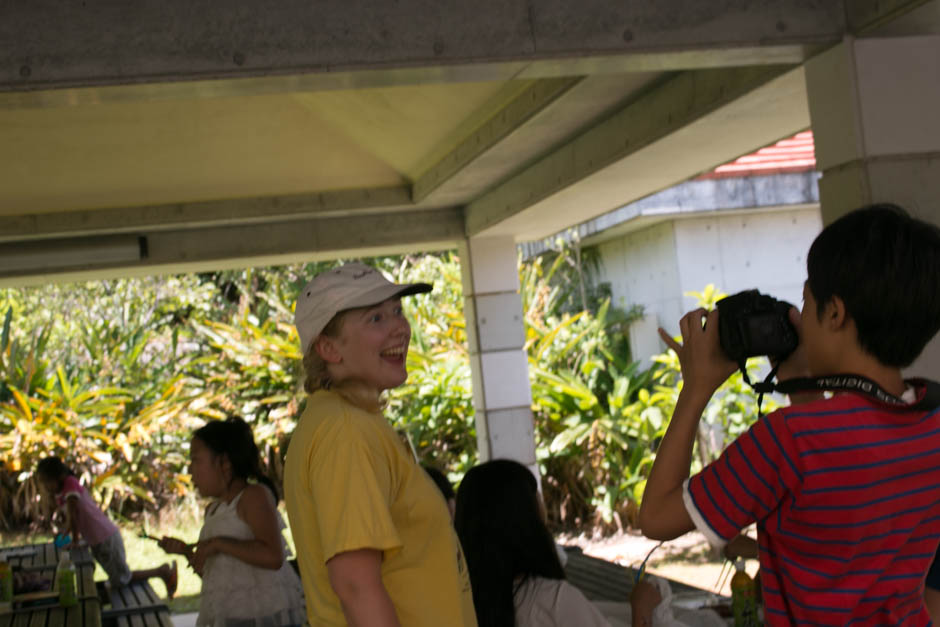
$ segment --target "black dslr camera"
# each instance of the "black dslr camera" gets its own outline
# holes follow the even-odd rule
[[[789,311],[791,304],[761,293],[757,290],[748,290],[723,298],[716,303],[719,314],[719,329],[720,345],[727,356],[741,365],[748,357],[759,356],[768,356],[778,362],[782,361],[796,349],[799,341],[797,333],[789,319]]]

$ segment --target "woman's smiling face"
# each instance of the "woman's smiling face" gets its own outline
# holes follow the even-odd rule
[[[335,382],[354,378],[380,391],[397,387],[407,380],[406,358],[411,336],[410,326],[402,311],[400,298],[393,298],[371,307],[355,309],[345,313],[338,338],[325,338],[333,345],[337,359],[328,359],[331,363],[330,369]]]

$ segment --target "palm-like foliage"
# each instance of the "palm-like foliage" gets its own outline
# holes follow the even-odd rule
[[[38,520],[46,504],[38,498],[39,488],[32,471],[43,456],[58,455],[89,483],[99,500],[121,510],[126,501],[135,509],[148,504],[155,506],[185,487],[185,458],[181,453],[179,432],[190,429],[200,412],[187,381],[175,372],[175,354],[180,325],[173,312],[192,292],[181,298],[173,296],[169,287],[181,281],[142,280],[0,292],[0,302],[6,310],[0,344],[0,461],[0,525],[9,526]]]
[[[390,392],[388,414],[394,425],[408,433],[422,462],[435,466],[449,473],[452,480],[457,480],[478,461],[471,379],[459,262],[455,255],[447,253],[442,255],[406,258],[391,272],[397,282],[427,282],[434,286],[433,292],[404,299],[405,310],[412,323],[412,341],[408,356],[409,377],[406,384]]]
[[[611,324],[609,298],[576,313],[565,312],[563,304],[571,300],[564,294],[574,280],[555,281],[557,274],[571,267],[564,247],[546,270],[538,258],[523,268],[521,274],[538,457],[544,476],[543,488],[550,520],[555,524],[567,526],[602,523],[624,525],[623,515],[629,511],[633,486],[640,480],[649,461],[649,440],[642,437],[658,435],[649,427],[652,412],[643,412],[642,393],[649,404],[648,390],[653,374],[630,362],[626,341],[620,334],[620,321],[629,316],[621,312],[617,324]]]

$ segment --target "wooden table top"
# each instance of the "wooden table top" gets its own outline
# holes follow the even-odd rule
[[[586,555],[577,547],[566,547],[567,563],[564,567],[568,581],[580,589],[589,600],[624,601],[629,600],[636,576],[636,569]],[[683,583],[667,579],[674,594],[707,593],[710,591],[693,587]]]
[[[101,627],[101,604],[97,594],[94,579],[95,564],[89,549],[86,546],[69,550],[71,560],[75,566],[77,574],[77,592],[79,601],[76,606],[65,608],[58,604],[51,604],[17,609],[0,613],[0,627]],[[16,569],[24,570],[47,571],[51,580],[63,549],[57,549],[52,543],[0,548],[0,555]]]

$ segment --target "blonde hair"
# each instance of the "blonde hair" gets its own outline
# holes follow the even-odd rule
[[[348,379],[336,382],[332,381],[328,368],[328,364],[316,351],[316,338],[309,347],[303,357],[303,365],[305,373],[304,389],[308,394],[312,394],[319,390],[330,390],[338,394],[352,404],[366,411],[375,412],[383,411],[386,401],[378,391],[362,382],[355,379]],[[344,320],[350,309],[336,313],[320,334],[333,338],[339,337]]]

